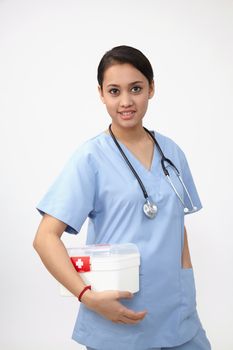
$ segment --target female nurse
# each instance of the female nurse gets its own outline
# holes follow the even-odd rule
[[[112,122],[106,130],[82,144],[73,154],[37,206],[38,211],[43,215],[34,240],[34,246],[44,264],[53,276],[81,301],[78,315],[72,337],[77,342],[85,345],[87,349],[104,350],[147,350],[151,349],[196,350],[209,350],[211,347],[196,310],[196,294],[194,276],[188,246],[187,234],[184,224],[184,215],[201,210],[201,203],[184,153],[176,143],[156,130],[148,130],[143,127],[143,119],[146,113],[149,101],[154,95],[153,71],[150,62],[140,50],[127,46],[118,46],[107,52],[102,58],[98,67],[98,87],[101,99],[104,104]],[[61,239],[64,231],[73,234],[78,233],[88,216],[87,244],[114,243],[126,243],[131,242],[137,245],[141,255],[140,278],[140,291],[133,295],[127,291],[109,291],[97,292],[88,288],[74,268]],[[166,158],[162,166],[161,160],[164,154]],[[182,180],[178,176],[173,164],[177,168]],[[170,177],[165,176],[169,172]]]

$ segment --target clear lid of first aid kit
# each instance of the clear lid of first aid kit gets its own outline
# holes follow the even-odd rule
[[[102,257],[112,257],[121,255],[122,256],[127,256],[131,254],[139,254],[139,251],[136,245],[132,243],[125,243],[121,244],[103,244],[87,245],[80,247],[74,247],[67,248],[67,249],[69,256],[89,256],[95,258]]]

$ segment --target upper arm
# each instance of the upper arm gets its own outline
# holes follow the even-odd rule
[[[184,225],[184,249],[188,249],[188,240],[186,227]]]
[[[65,223],[57,219],[50,215],[46,214],[44,214],[40,223],[37,230],[36,235],[34,239],[33,245],[35,246],[41,239],[46,238],[46,235],[54,235],[58,237],[59,238],[61,237],[67,226]]]
[[[185,225],[184,228],[184,241],[182,255],[182,267],[185,268],[191,268],[192,266],[190,254],[188,243],[187,232]]]

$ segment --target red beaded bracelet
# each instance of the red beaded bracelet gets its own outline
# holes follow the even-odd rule
[[[88,289],[91,290],[91,285],[87,285],[89,286],[85,286],[84,288],[80,293],[78,297],[78,299],[81,303],[81,299],[83,295]]]

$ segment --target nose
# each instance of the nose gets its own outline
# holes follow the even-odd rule
[[[120,106],[125,108],[131,106],[132,106],[133,102],[132,100],[132,96],[128,93],[126,92],[121,94]]]

